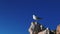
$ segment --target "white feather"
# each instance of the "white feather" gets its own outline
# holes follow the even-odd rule
[[[37,16],[33,15],[33,19],[36,20],[37,20]]]

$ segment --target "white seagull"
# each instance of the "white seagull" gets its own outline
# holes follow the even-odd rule
[[[38,16],[33,15],[33,19],[36,20],[42,19],[43,18],[36,17]]]

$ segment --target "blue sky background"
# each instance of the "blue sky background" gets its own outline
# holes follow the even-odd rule
[[[56,29],[56,27],[59,23],[60,25],[60,0],[0,0],[0,34],[29,34],[28,29],[30,25],[30,23],[34,20],[32,19],[33,11],[35,15],[36,14],[38,16],[43,18],[43,20],[37,21],[43,25],[43,26],[48,27],[52,30]]]

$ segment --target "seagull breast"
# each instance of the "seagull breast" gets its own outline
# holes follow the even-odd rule
[[[37,20],[37,16],[33,15],[33,19],[36,20]]]

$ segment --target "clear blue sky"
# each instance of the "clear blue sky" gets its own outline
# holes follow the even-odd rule
[[[39,21],[37,21],[46,27],[48,27],[52,30],[53,28],[53,30],[57,28],[56,27],[59,23],[60,25],[60,1],[58,0],[0,0],[0,34],[29,34],[28,29],[30,25],[30,22],[33,21],[32,16],[34,11],[34,15],[35,14],[40,17],[45,18],[43,20]]]

